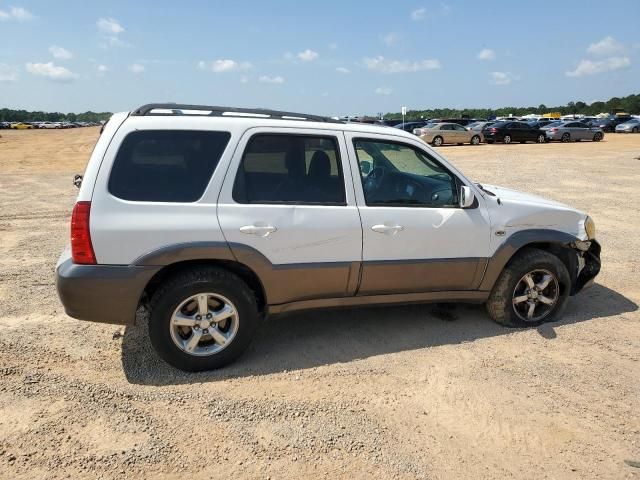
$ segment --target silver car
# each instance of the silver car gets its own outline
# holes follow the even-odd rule
[[[555,140],[565,142],[588,140],[599,141],[604,138],[604,133],[602,129],[598,127],[591,127],[585,123],[573,121],[554,123],[542,128],[546,133],[547,141]]]
[[[477,145],[481,143],[483,137],[482,133],[472,130],[468,130],[464,127],[458,124],[450,123],[437,123],[435,124],[430,124],[420,129],[420,138],[434,146],[440,146],[444,144],[458,144],[469,143],[473,145]]]
[[[635,118],[620,124],[616,126],[615,131],[617,133],[636,133],[640,132],[640,119]]]

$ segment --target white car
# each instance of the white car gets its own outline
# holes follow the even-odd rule
[[[50,129],[59,129],[61,128],[61,124],[58,122],[42,122],[39,128]]]
[[[67,313],[77,319],[111,323],[131,323],[140,304],[150,310],[150,340],[161,357],[174,366],[189,371],[216,368],[235,360],[247,347],[264,315],[314,308],[421,302],[485,302],[490,316],[505,326],[533,326],[559,317],[569,297],[592,283],[600,268],[600,247],[595,238],[595,223],[585,214],[563,204],[508,189],[474,183],[417,137],[400,130],[286,112],[154,103],[110,117],[88,162],[71,221],[71,245],[61,256],[56,267],[58,293]]]

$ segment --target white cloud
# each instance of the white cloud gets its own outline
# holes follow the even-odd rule
[[[575,69],[570,71],[565,72],[565,75],[569,77],[580,77],[586,75],[593,75],[625,68],[629,67],[632,63],[628,57],[611,57],[606,59],[597,61],[587,60],[581,60]]]
[[[96,23],[97,27],[103,35],[104,41],[99,46],[105,49],[111,47],[128,47],[131,45],[123,40],[118,36],[125,31],[124,27],[119,22],[119,21],[113,18],[100,18]]]
[[[95,68],[96,68],[97,76],[101,76],[100,77],[104,76],[108,71],[109,73],[109,68],[105,65],[101,64],[97,64]]]
[[[24,21],[29,20],[33,18],[33,15],[27,10],[21,7],[11,7],[10,12],[11,17],[15,19],[20,21]]]
[[[253,66],[248,62],[238,62],[234,60],[230,59],[219,59],[212,61],[199,61],[197,65],[198,69],[210,71],[216,73],[223,73],[237,71],[245,71],[251,68]]]
[[[393,33],[389,33],[381,37],[382,41],[388,46],[393,46],[397,44],[400,38],[397,34]]]
[[[616,41],[612,36],[608,36],[597,42],[589,45],[587,52],[594,55],[598,55],[602,56],[611,55],[619,52],[623,50],[624,46],[620,42]]]
[[[336,70],[338,73],[347,74],[351,73],[350,70],[344,67],[337,67]]]
[[[388,87],[378,87],[380,88],[376,88],[374,92],[379,95],[383,95],[387,96],[392,94],[393,93],[393,89]]]
[[[374,58],[365,58],[363,61],[365,65],[368,69],[387,74],[414,72],[429,70],[440,69],[441,65],[440,61],[436,59],[428,59],[416,61],[405,61],[385,59],[382,55]]]
[[[0,83],[5,83],[16,82],[18,79],[18,69],[15,67],[4,63],[0,63]]]
[[[499,72],[491,72],[490,77],[490,83],[494,85],[507,85],[511,84],[515,80],[519,80],[519,76],[513,74],[509,72]]]
[[[27,21],[33,19],[34,17],[29,11],[21,7],[11,7],[8,11],[0,10],[0,21],[16,20],[19,21]]]
[[[130,64],[129,69],[130,71],[135,74],[140,74],[144,72],[145,72],[146,69],[144,65],[137,63],[135,63],[131,65]]]
[[[298,53],[297,56],[300,60],[305,61],[312,61],[318,58],[319,54],[313,50],[307,49],[303,51]]]
[[[54,58],[61,59],[70,59],[74,56],[73,55],[70,51],[67,50],[62,47],[56,46],[51,46],[50,48],[49,46],[49,51],[52,55]]]
[[[98,29],[107,34],[113,35],[117,35],[124,32],[125,30],[119,22],[119,21],[113,18],[100,18],[96,23]]]
[[[274,76],[272,77],[264,75],[259,77],[258,81],[263,83],[280,84],[284,83],[285,79],[281,76]]]
[[[424,19],[427,11],[425,7],[421,7],[417,9],[412,11],[410,15],[411,19],[415,21],[419,21]]]
[[[483,49],[477,54],[477,58],[480,60],[494,60],[496,55],[495,56],[495,52],[491,49]]]
[[[26,69],[29,73],[40,76],[44,76],[54,81],[65,82],[69,82],[78,78],[78,76],[66,68],[61,66],[56,66],[53,62],[46,63],[26,63]]]

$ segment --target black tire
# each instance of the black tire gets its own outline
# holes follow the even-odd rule
[[[594,134],[593,141],[597,142],[601,141],[603,137],[602,133],[598,132]]]
[[[539,134],[537,138],[537,143],[546,143],[547,139],[546,140],[546,135],[542,134]]]
[[[638,127],[633,127],[632,132],[633,133],[638,133]]]
[[[494,140],[492,139],[488,139],[486,140],[485,140],[487,144],[493,144],[494,142]]]
[[[561,142],[566,143],[570,142],[571,141],[571,137],[569,133],[564,133],[561,138]]]
[[[503,143],[507,144],[511,144],[512,142],[512,137],[509,135],[505,135],[503,139]]]
[[[478,135],[474,135],[471,139],[470,143],[473,145],[479,145],[481,141],[480,137]]]
[[[443,139],[441,136],[437,136],[433,139],[432,144],[434,146],[441,146],[443,143]]]
[[[554,321],[562,315],[571,289],[571,282],[567,269],[561,260],[556,256],[543,250],[528,248],[517,253],[514,259],[509,262],[500,275],[493,288],[489,298],[485,304],[490,317],[496,322],[507,327],[534,327],[546,322]],[[519,283],[527,273],[537,270],[546,270],[556,277],[559,288],[557,299],[551,309],[545,317],[535,321],[525,320],[518,315],[514,303],[514,296]]]
[[[149,334],[152,345],[160,357],[169,364],[183,371],[198,371],[216,369],[233,362],[247,349],[253,338],[260,319],[255,294],[240,277],[226,270],[214,267],[198,267],[175,275],[166,280],[155,293],[150,303]],[[232,302],[238,312],[238,329],[233,338],[222,350],[217,353],[205,356],[195,356],[187,353],[176,345],[171,336],[170,324],[172,315],[181,302],[193,295],[205,292],[211,292],[224,296]]]

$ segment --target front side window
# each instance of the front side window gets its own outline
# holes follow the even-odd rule
[[[221,157],[230,138],[230,132],[194,131],[141,130],[129,133],[123,141],[114,161],[108,184],[109,193],[121,199],[132,201],[168,202],[194,202],[202,196]]]
[[[362,182],[366,204],[370,206],[407,206],[430,207],[458,207],[457,178],[422,151],[406,144],[368,139],[356,139],[354,144],[360,168]]]
[[[233,199],[239,203],[345,205],[345,188],[337,141],[335,137],[279,134],[259,134],[252,137],[247,145],[236,176],[233,192]]]

